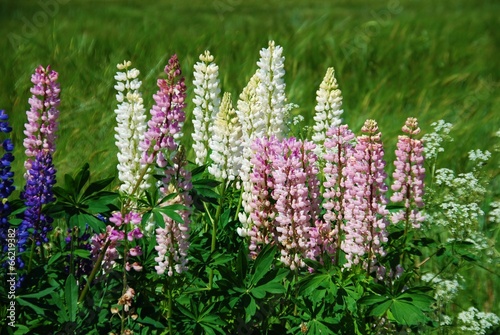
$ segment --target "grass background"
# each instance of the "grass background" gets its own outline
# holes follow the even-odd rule
[[[95,177],[114,175],[117,161],[113,135],[115,123],[114,76],[117,64],[127,58],[140,70],[146,108],[150,109],[158,78],[171,54],[178,53],[188,86],[188,120],[184,130],[187,135],[191,131],[193,65],[204,50],[210,49],[220,68],[222,90],[231,92],[235,100],[255,70],[260,50],[272,39],[284,48],[288,100],[301,106],[293,113],[305,116],[305,125],[311,125],[315,103],[315,93],[328,67],[333,66],[344,98],[344,120],[357,134],[366,118],[376,118],[382,131],[389,163],[393,160],[396,139],[407,116],[418,117],[423,133],[432,130],[429,124],[440,119],[453,123],[455,142],[448,146],[441,159],[459,172],[467,168],[467,151],[478,148],[492,151],[500,139],[493,135],[499,130],[500,46],[500,1],[445,0],[441,1],[413,0],[300,1],[214,0],[166,1],[1,0],[0,8],[0,107],[8,112],[14,129],[12,136],[17,144],[15,170],[21,172],[24,159],[22,140],[31,83],[30,77],[36,66],[49,64],[59,73],[62,90],[59,138],[54,159],[61,181],[63,173],[71,173],[88,160]],[[486,169],[491,181],[489,199],[499,196],[498,154],[495,154]],[[16,184],[22,186],[22,173],[17,172]],[[190,139],[186,135],[184,141],[189,147]]]

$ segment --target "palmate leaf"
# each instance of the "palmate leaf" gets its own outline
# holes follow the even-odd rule
[[[432,310],[431,306],[435,299],[422,292],[428,291],[428,287],[416,287],[408,290],[393,297],[374,294],[363,298],[359,300],[360,303],[369,307],[369,315],[379,317],[381,317],[387,314],[391,319],[404,326],[415,326],[426,322],[430,319],[424,313]]]
[[[65,301],[69,316],[69,320],[73,323],[76,319],[77,312],[78,306],[77,307],[78,298],[78,286],[75,278],[71,273],[66,280],[65,289]]]

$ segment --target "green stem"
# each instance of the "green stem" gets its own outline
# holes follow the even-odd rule
[[[87,279],[87,280],[86,284],[79,297],[78,302],[79,304],[82,303],[90,287],[91,283],[95,278],[100,268],[102,262],[104,258],[106,252],[111,242],[112,241],[108,239],[106,243],[102,249],[94,266],[91,273]]]
[[[222,183],[219,191],[220,195],[219,205],[216,211],[215,217],[216,218],[212,220],[212,229],[211,250],[211,254],[213,254],[216,248],[216,240],[217,234],[218,222],[222,213],[222,210],[224,202],[225,187],[225,183]],[[208,285],[209,289],[211,289],[213,284],[213,280],[214,274],[213,268],[209,268],[209,281]]]
[[[168,324],[169,334],[173,334],[172,317],[173,302],[172,291],[170,288],[170,284],[168,290],[167,288],[168,307],[167,318]]]
[[[30,251],[30,255],[28,265],[28,273],[31,272],[32,262],[32,260],[34,256],[34,251],[36,247],[36,244],[34,240],[33,241],[32,246]]]

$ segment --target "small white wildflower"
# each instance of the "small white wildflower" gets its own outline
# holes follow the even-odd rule
[[[298,115],[296,116],[292,119],[292,123],[293,125],[297,125],[304,121],[305,119],[302,115]]]
[[[458,292],[461,287],[459,280],[464,280],[460,275],[456,275],[458,279],[452,279],[450,280],[444,279],[437,275],[431,273],[427,273],[422,276],[422,280],[429,283],[434,285],[434,298],[442,304],[452,301],[454,297],[458,294]]]
[[[457,317],[459,323],[460,329],[468,334],[481,335],[487,334],[488,329],[496,326],[500,323],[500,319],[496,314],[490,313],[481,312],[474,307],[470,307],[469,309],[460,313]]]
[[[489,222],[495,224],[495,223],[498,224],[500,223],[500,201],[494,201],[490,203],[490,205],[491,209],[488,214],[488,218]]]
[[[452,123],[446,123],[443,119],[433,123],[430,125],[435,128],[433,133],[425,134],[422,138],[424,144],[424,148],[425,156],[427,161],[432,161],[436,159],[439,152],[445,151],[442,145],[444,141],[454,141],[449,135],[452,127]]]

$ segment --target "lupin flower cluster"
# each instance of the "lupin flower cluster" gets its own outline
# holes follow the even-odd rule
[[[157,244],[155,248],[159,255],[154,259],[158,264],[155,268],[159,275],[166,273],[170,277],[177,273],[181,273],[187,270],[190,229],[190,219],[192,200],[189,192],[192,188],[191,178],[191,174],[186,168],[186,160],[184,151],[180,150],[173,159],[172,165],[165,170],[165,177],[162,181],[163,185],[159,190],[165,195],[173,193],[177,194],[175,198],[164,205],[178,204],[185,207],[178,212],[183,222],[178,222],[163,213],[165,228],[156,228],[156,238]]]
[[[213,124],[219,111],[220,99],[220,92],[218,74],[218,66],[213,62],[214,58],[209,51],[205,51],[205,53],[199,56],[200,61],[194,65],[194,90],[195,96],[193,100],[195,107],[193,111],[193,147],[196,156],[195,160],[196,164],[204,165],[209,154],[210,145],[209,145],[213,130]]]
[[[131,65],[129,60],[117,65],[118,70],[124,70],[118,72],[115,76],[117,93],[116,98],[119,104],[115,110],[117,125],[115,128],[115,134],[116,144],[119,150],[117,155],[119,164],[117,165],[118,177],[121,182],[120,191],[130,195],[133,191],[139,181],[139,189],[143,190],[149,188],[148,179],[148,173],[143,173],[144,165],[140,161],[142,153],[139,149],[139,143],[144,140],[144,135],[146,128],[146,115],[142,97],[139,90],[142,84],[138,78],[140,71],[134,68],[130,69]]]
[[[396,168],[393,174],[394,182],[391,187],[394,192],[391,198],[391,202],[402,202],[405,208],[391,215],[393,223],[404,222],[411,225],[416,229],[420,228],[420,224],[425,220],[425,216],[419,211],[424,205],[423,201],[424,187],[425,169],[423,166],[424,159],[423,154],[423,142],[415,137],[420,131],[416,118],[408,118],[402,129],[405,134],[398,137],[395,166]]]
[[[342,249],[346,254],[347,261],[346,266],[359,263],[361,256],[368,255],[368,269],[371,270],[371,264],[375,262],[376,255],[384,255],[382,243],[387,242],[387,234],[386,227],[388,223],[387,217],[388,211],[385,206],[387,202],[385,195],[387,188],[385,184],[386,174],[384,170],[386,164],[384,160],[384,152],[381,140],[381,134],[378,130],[378,124],[373,120],[367,120],[362,128],[363,135],[359,136],[352,156],[348,158],[345,173],[350,185],[344,196],[346,225],[344,226],[345,240],[342,244]]]
[[[12,153],[14,149],[14,146],[10,138],[6,138],[1,141],[3,150],[3,154],[0,160],[0,196],[1,200],[0,205],[0,251],[7,251],[8,247],[7,239],[9,234],[8,230],[10,227],[8,217],[11,213],[11,206],[8,200],[9,197],[15,189],[13,178],[15,173],[11,169],[11,164],[14,160],[14,156]],[[8,121],[8,115],[4,110],[0,110],[0,133],[9,134],[12,130]]]
[[[341,92],[338,87],[334,69],[332,67],[328,68],[324,78],[320,85],[320,86],[316,93],[317,104],[315,108],[316,113],[313,117],[315,123],[313,127],[314,133],[312,137],[313,142],[317,145],[315,151],[318,156],[322,155],[324,151],[324,143],[326,139],[327,131],[334,127],[339,126],[342,121],[340,117],[343,113],[342,106],[342,97]]]
[[[217,114],[214,122],[213,133],[209,141],[211,152],[210,157],[212,162],[208,169],[211,174],[218,179],[230,181],[234,180],[239,174],[241,163],[242,139],[241,126],[237,119],[236,114],[231,102],[231,94],[226,92],[223,97],[219,112]]]
[[[275,136],[268,139],[256,139],[252,148],[256,153],[252,160],[253,168],[250,178],[253,185],[252,193],[255,200],[249,205],[252,209],[249,215],[252,225],[251,230],[247,233],[250,237],[250,249],[253,254],[257,254],[261,245],[271,243],[278,244],[281,256],[281,261],[292,269],[305,267],[304,258],[315,258],[316,245],[311,237],[315,235],[315,220],[318,216],[320,208],[319,191],[319,182],[317,178],[316,156],[313,152],[314,146],[311,142],[302,142],[292,138],[280,141]]]
[[[284,79],[285,72],[284,67],[283,47],[275,44],[275,42],[270,40],[268,48],[264,48],[260,52],[261,57],[257,63],[258,67],[257,73],[258,83],[256,88],[257,102],[258,107],[263,116],[264,124],[263,134],[255,134],[261,136],[283,138],[287,133],[287,126],[289,107],[286,103],[285,89],[286,85]]]
[[[323,196],[324,200],[323,207],[325,211],[323,218],[324,223],[320,230],[325,251],[330,255],[335,257],[336,263],[340,254],[341,237],[344,229],[344,221],[345,195],[350,186],[354,185],[347,177],[346,170],[347,164],[353,154],[355,145],[355,134],[345,125],[331,127],[326,133],[324,143],[324,154],[323,158],[325,162],[323,171],[325,180],[323,184],[324,190]]]
[[[165,68],[167,79],[158,79],[157,84],[159,88],[158,92],[153,96],[155,103],[150,111],[151,117],[147,123],[148,127],[144,136],[144,140],[140,142],[140,150],[143,152],[141,162],[143,164],[151,164],[155,163],[162,168],[166,166],[168,158],[164,152],[172,152],[176,150],[178,145],[177,140],[182,134],[182,127],[185,120],[185,114],[184,110],[185,106],[186,90],[184,79],[181,75],[180,65],[177,56],[173,54]]]
[[[50,65],[46,69],[39,65],[31,79],[34,85],[31,90],[32,96],[29,100],[31,106],[30,110],[26,112],[28,121],[25,125],[25,135],[24,144],[27,157],[25,164],[27,170],[25,174],[26,185],[21,195],[27,208],[24,214],[24,218],[18,229],[18,249],[20,253],[26,250],[28,240],[32,234],[33,244],[39,246],[43,243],[48,242],[47,233],[52,230],[52,223],[53,219],[42,212],[43,206],[55,200],[51,189],[55,183],[56,170],[52,162],[52,155],[55,150],[56,131],[58,126],[57,119],[59,115],[58,107],[60,102],[59,96],[60,88],[57,82],[58,73],[50,69]],[[21,261],[19,267],[24,266]]]
[[[281,46],[276,45],[274,41],[270,41],[268,47],[260,51],[260,58],[257,63],[258,69],[240,95],[237,105],[236,113],[242,129],[242,144],[243,148],[241,161],[240,176],[243,191],[242,196],[242,206],[244,211],[239,214],[239,220],[244,226],[238,229],[238,234],[245,237],[248,232],[251,222],[248,214],[251,210],[251,204],[254,200],[252,193],[252,185],[249,179],[252,167],[250,161],[255,153],[251,147],[255,139],[265,137],[269,138],[274,137],[280,139],[286,136],[291,105],[286,104],[284,73],[285,75],[283,50]]]

